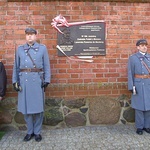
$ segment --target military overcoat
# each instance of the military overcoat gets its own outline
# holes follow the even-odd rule
[[[128,90],[132,90],[134,85],[138,94],[134,95],[132,93],[131,102],[131,106],[135,109],[141,110],[142,111],[146,111],[150,110],[150,78],[142,79],[144,78],[135,78],[135,74],[142,75],[149,75],[149,73],[145,66],[143,65],[141,61],[143,60],[147,65],[150,69],[150,55],[148,54],[144,55],[139,52],[137,52],[129,57],[128,64]]]
[[[13,83],[18,82],[20,85],[22,89],[22,90],[18,92],[18,111],[23,113],[24,114],[30,114],[39,113],[44,111],[44,92],[42,88],[41,87],[42,82],[46,82],[50,83],[51,72],[50,67],[50,62],[48,52],[46,46],[42,44],[36,43],[31,47],[30,48],[28,44],[26,44],[19,46],[16,52],[14,65],[13,70],[13,74],[12,81]],[[27,53],[28,52],[29,53],[33,60],[36,65],[36,68],[43,69],[43,71],[39,72],[21,72],[20,69],[33,68],[34,68],[34,66],[32,61],[29,57]]]
[[[4,64],[0,61],[0,95],[1,97],[5,96],[6,90],[7,79],[6,72]]]

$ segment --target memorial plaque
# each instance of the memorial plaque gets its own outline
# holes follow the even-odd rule
[[[67,55],[68,56],[87,56],[102,55],[106,55],[105,40],[105,23],[103,22],[95,22],[93,23],[89,23],[85,24],[75,25],[67,27],[65,26],[59,27],[59,28],[62,32],[63,33],[58,32],[58,44],[62,51],[64,52],[63,54],[59,49],[58,52],[58,56],[64,56],[64,53]]]

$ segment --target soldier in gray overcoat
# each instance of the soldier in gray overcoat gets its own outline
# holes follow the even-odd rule
[[[15,90],[18,91],[18,111],[24,114],[24,118],[26,122],[27,126],[27,133],[25,137],[24,136],[24,141],[29,141],[34,135],[37,142],[42,141],[42,137],[40,133],[41,131],[43,119],[44,105],[44,92],[50,81],[51,74],[49,57],[47,49],[45,45],[37,43],[36,41],[36,37],[37,31],[33,28],[27,28],[25,31],[27,43],[23,45],[19,46],[16,52],[14,65],[13,70],[13,75],[12,79],[13,85]]]
[[[137,52],[129,57],[128,64],[128,91],[129,89],[132,93],[131,102],[132,109],[133,107],[135,110],[135,119],[136,133],[140,135],[144,134],[143,133],[143,131],[147,131],[145,132],[150,133],[150,74],[149,70],[150,66],[150,56],[147,52],[147,44],[148,46],[147,40],[143,39],[139,39],[136,44],[138,52]]]

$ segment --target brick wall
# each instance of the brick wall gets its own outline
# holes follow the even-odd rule
[[[143,3],[99,2],[88,2],[74,1],[70,2],[64,1],[34,2],[8,2],[5,0],[0,0],[0,60],[4,62],[7,71],[8,81],[6,97],[13,97],[17,95],[15,91],[12,88],[11,78],[12,76],[12,69],[14,57],[14,51],[18,45],[25,43],[24,29],[29,26],[38,29],[38,40],[47,46],[50,58],[52,74],[52,80],[46,92],[46,97],[77,97],[94,96],[105,95],[118,96],[122,94],[130,95],[127,89],[127,62],[129,55],[136,51],[135,42],[140,38],[146,38],[150,43],[150,3]],[[84,62],[71,61],[65,57],[58,57],[56,48],[57,40],[57,31],[51,27],[52,19],[61,13],[66,18],[68,22],[74,22],[92,20],[104,20],[106,23],[106,56],[94,56],[94,62],[90,63]]]

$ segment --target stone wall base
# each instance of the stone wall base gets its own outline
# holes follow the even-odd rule
[[[75,127],[82,126],[103,125],[109,125],[121,123],[125,124],[128,123],[134,123],[134,111],[130,106],[130,99],[125,95],[121,95],[120,97],[114,98],[107,96],[93,97],[87,98],[89,97],[83,98],[72,99],[54,98],[49,98],[45,99],[45,110],[44,114],[43,127],[49,129],[54,128],[60,128]],[[0,103],[0,129],[3,130],[9,129],[26,130],[26,126],[23,115],[19,112],[17,110],[17,99],[13,98],[9,98],[4,100]]]

